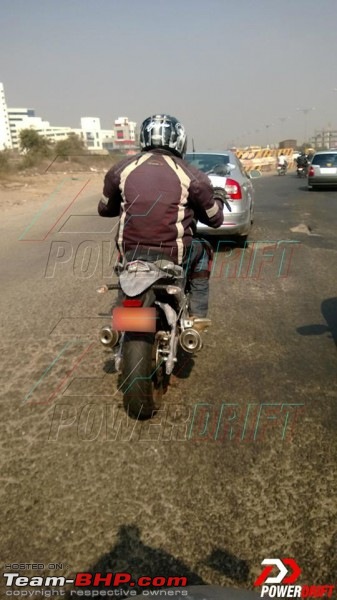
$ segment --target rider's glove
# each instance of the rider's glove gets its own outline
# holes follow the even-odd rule
[[[213,199],[216,200],[220,200],[224,205],[229,198],[229,197],[225,189],[221,187],[214,187],[213,190]]]
[[[220,187],[214,187],[213,190],[213,198],[215,201],[219,201],[224,205],[226,206],[229,212],[233,211],[228,200],[230,200],[230,196],[229,196],[224,188]]]

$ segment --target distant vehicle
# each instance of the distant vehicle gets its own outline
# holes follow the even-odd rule
[[[337,149],[331,149],[329,150],[316,152],[311,160],[308,172],[308,188],[312,190],[320,186],[337,186]]]
[[[285,163],[283,164],[278,164],[277,167],[277,172],[279,176],[286,175],[287,171],[287,164]]]
[[[308,166],[298,166],[297,169],[296,174],[297,172],[297,177],[302,178],[303,176],[303,178],[307,177],[308,173]]]
[[[254,188],[251,179],[260,176],[259,171],[247,172],[238,158],[232,151],[228,150],[221,153],[186,153],[185,160],[192,165],[207,174],[213,186],[224,188],[229,196],[229,200],[232,210],[230,213],[224,205],[224,218],[223,225],[217,229],[212,229],[198,222],[197,227],[198,232],[209,235],[222,236],[225,234],[230,235],[241,236],[242,241],[247,237],[252,227],[254,216]]]

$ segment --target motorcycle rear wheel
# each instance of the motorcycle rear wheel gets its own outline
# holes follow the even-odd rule
[[[122,378],[123,403],[125,409],[130,417],[141,419],[146,419],[151,418],[156,411],[160,408],[162,397],[165,390],[165,367],[164,362],[157,367],[155,362],[156,350],[155,335],[143,333],[130,333],[125,334],[123,345]]]

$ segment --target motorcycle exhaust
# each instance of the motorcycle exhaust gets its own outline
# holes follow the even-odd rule
[[[116,346],[119,342],[120,334],[117,330],[113,330],[108,324],[101,329],[99,338],[101,343],[103,344],[103,346],[111,348]]]
[[[198,331],[194,329],[190,328],[185,330],[180,334],[179,339],[180,344],[183,350],[189,353],[194,353],[200,351],[202,347],[202,339]]]

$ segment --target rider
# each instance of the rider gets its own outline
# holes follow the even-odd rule
[[[278,166],[280,166],[286,169],[288,164],[286,158],[282,152],[278,157]]]
[[[302,151],[298,157],[297,160],[297,167],[301,167],[306,168],[308,165],[308,158],[304,151]]]
[[[124,158],[107,172],[104,182],[103,195],[98,206],[98,211],[101,216],[120,217],[116,243],[120,255],[128,260],[147,254],[153,260],[165,257],[188,269],[190,285],[190,302],[189,311],[192,318],[206,318],[208,307],[209,281],[212,256],[212,246],[203,240],[193,239],[195,220],[199,220],[208,226],[215,228],[220,227],[223,221],[223,202],[226,195],[213,189],[207,175],[186,163],[183,159],[187,144],[187,136],[183,125],[174,117],[163,113],[146,118],[140,127],[140,142],[141,152],[135,156]]]

